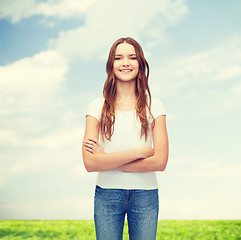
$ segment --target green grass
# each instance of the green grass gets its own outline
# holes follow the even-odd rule
[[[31,239],[36,240],[45,239],[72,240],[76,239],[81,240],[95,240],[94,222],[90,220],[86,221],[87,220],[0,220],[0,239],[7,240],[16,240]],[[163,240],[174,240],[178,239],[187,240],[191,240],[195,239],[202,240],[234,240],[241,239],[241,220],[160,220],[158,225],[157,238]],[[125,227],[123,240],[128,240],[128,229],[126,224]]]

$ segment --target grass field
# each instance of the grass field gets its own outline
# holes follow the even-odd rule
[[[94,224],[91,220],[85,221],[87,220],[0,220],[0,239],[7,240],[14,240],[31,239],[35,240],[46,239],[72,240],[76,239],[81,240],[95,240]],[[174,240],[178,239],[183,240],[191,240],[195,239],[202,240],[222,240],[226,239],[234,240],[241,239],[241,220],[160,220],[158,226],[157,239],[166,240]],[[128,240],[128,229],[126,224],[125,227],[123,240]]]

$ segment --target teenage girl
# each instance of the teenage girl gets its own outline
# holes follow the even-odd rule
[[[151,94],[148,86],[149,66],[145,58],[141,47],[138,42],[131,38],[119,38],[111,47],[106,66],[107,78],[104,85],[103,97],[97,98],[90,102],[86,116],[86,126],[82,149],[84,164],[88,172],[98,172],[94,203],[94,214],[95,228],[97,240],[122,240],[125,215],[127,216],[129,235],[129,240],[152,240],[156,239],[159,206],[158,197],[158,188],[155,171],[164,171],[167,165],[169,148],[166,124],[166,117],[162,103],[158,98],[151,98]]]

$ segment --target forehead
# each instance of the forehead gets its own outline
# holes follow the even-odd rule
[[[118,45],[116,49],[116,54],[127,55],[132,54],[136,54],[135,49],[133,45],[128,43],[122,43]]]

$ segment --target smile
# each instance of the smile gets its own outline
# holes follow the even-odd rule
[[[124,70],[120,70],[120,72],[131,72],[133,70],[129,69],[122,69]]]

